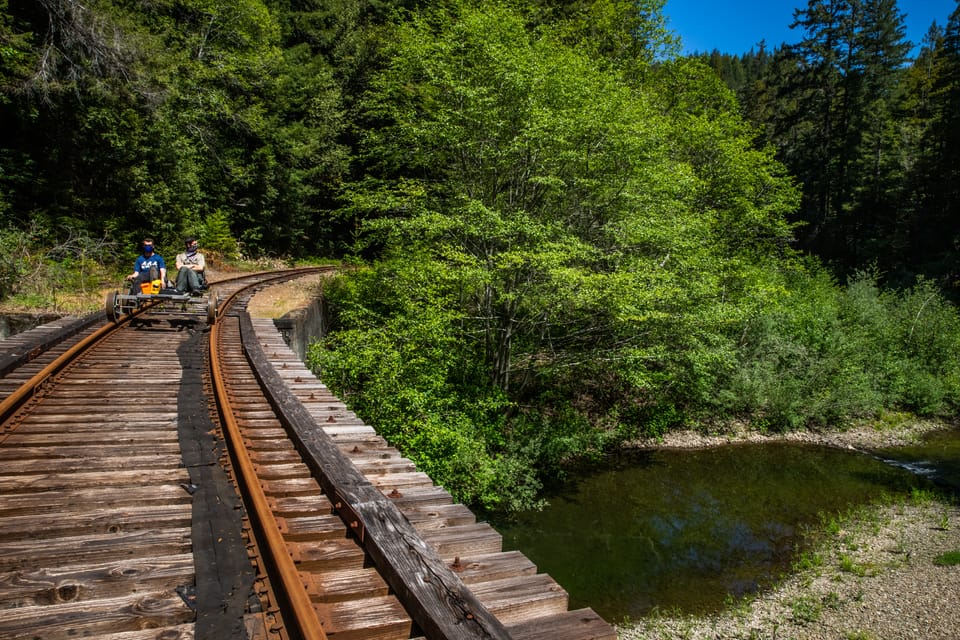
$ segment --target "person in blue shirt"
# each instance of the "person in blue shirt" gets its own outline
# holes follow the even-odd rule
[[[151,282],[155,280],[159,280],[166,284],[166,269],[165,262],[162,256],[155,252],[153,238],[145,238],[142,243],[142,253],[135,261],[132,274],[128,275],[126,279],[132,281],[131,288],[131,294],[140,293],[140,284],[144,282]]]

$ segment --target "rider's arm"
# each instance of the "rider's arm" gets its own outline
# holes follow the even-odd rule
[[[142,261],[140,257],[138,257],[134,264],[133,273],[125,277],[128,281],[136,278],[140,275],[140,268]]]

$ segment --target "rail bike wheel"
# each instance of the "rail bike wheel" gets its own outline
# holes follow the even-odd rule
[[[115,323],[119,322],[120,314],[118,292],[112,291],[107,293],[105,305],[105,310],[107,319]]]
[[[210,326],[216,323],[219,304],[219,298],[218,294],[212,293],[209,296],[207,306],[207,322]]]

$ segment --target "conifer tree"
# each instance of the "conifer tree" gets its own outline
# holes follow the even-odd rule
[[[960,5],[950,16],[942,37],[935,42],[930,59],[923,59],[929,66],[930,74],[922,85],[922,89],[929,89],[929,101],[922,103],[930,112],[929,126],[924,130],[913,182],[915,202],[918,209],[912,228],[910,246],[915,260],[929,272],[937,274],[956,296],[960,271],[960,260],[957,255],[960,238]]]
[[[903,17],[894,0],[810,0],[805,9],[797,9],[792,27],[801,31],[800,41],[788,47],[767,78],[776,86],[776,110],[770,114],[751,104],[752,117],[769,120],[768,138],[778,146],[780,157],[804,185],[804,199],[798,219],[805,224],[800,233],[800,245],[832,262],[842,274],[889,255],[890,230],[899,206],[902,172],[898,127],[895,122],[898,89],[908,50]],[[762,94],[754,86],[749,98],[755,100]]]

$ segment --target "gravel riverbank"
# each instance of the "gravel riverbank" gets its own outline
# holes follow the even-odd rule
[[[803,566],[773,589],[731,607],[721,614],[706,616],[678,616],[662,613],[617,626],[621,640],[679,639],[874,640],[960,639],[960,565],[943,566],[935,560],[944,553],[960,551],[960,508],[923,494],[903,503],[862,508],[828,527],[822,540],[804,556]],[[913,423],[879,429],[869,426],[832,433],[799,433],[775,437],[866,450],[909,444],[929,431],[946,427],[932,423]],[[636,442],[636,447],[711,447],[734,442],[771,440],[766,436],[734,430],[710,436],[691,432],[671,435],[661,441]]]

